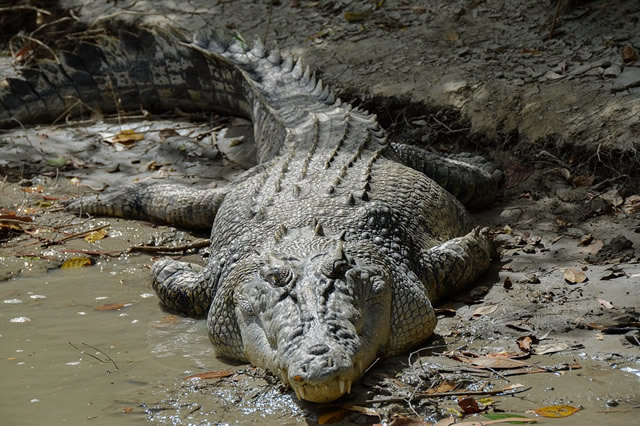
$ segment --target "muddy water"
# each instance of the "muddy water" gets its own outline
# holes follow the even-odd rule
[[[260,419],[251,415],[251,407],[229,407],[231,401],[209,392],[209,406],[203,408],[193,401],[183,406],[175,406],[170,393],[187,394],[194,392],[193,385],[181,379],[186,376],[204,371],[237,368],[215,358],[206,330],[205,322],[171,315],[161,310],[157,299],[149,287],[148,270],[135,262],[105,260],[78,271],[57,270],[5,282],[0,285],[1,304],[0,311],[0,373],[0,424],[13,425],[67,425],[96,424],[138,424],[150,420],[177,424],[189,422],[191,410],[202,420],[204,412],[213,422],[238,420],[245,424]],[[120,309],[101,311],[94,307],[123,303],[128,305]]]

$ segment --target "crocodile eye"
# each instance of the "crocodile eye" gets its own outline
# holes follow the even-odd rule
[[[331,279],[339,278],[344,276],[348,270],[352,268],[352,265],[345,260],[337,260],[339,261],[328,262],[324,263],[322,267],[321,272],[327,277]]]
[[[272,268],[263,270],[262,274],[262,278],[269,283],[274,286],[280,287],[285,285],[289,283],[293,278],[293,273],[290,268],[279,267],[277,268]]]

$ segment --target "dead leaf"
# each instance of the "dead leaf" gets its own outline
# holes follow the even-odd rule
[[[21,190],[28,193],[40,193],[44,191],[44,188],[40,185],[36,186],[28,187],[21,187],[20,190]]]
[[[519,348],[523,351],[529,353],[532,351],[531,345],[537,342],[537,338],[533,336],[522,336],[517,339],[517,343]]]
[[[434,426],[451,426],[455,424],[455,418],[451,416],[451,417],[444,418],[438,421]]]
[[[431,424],[423,421],[420,419],[412,418],[400,415],[396,415],[393,419],[389,426],[430,426]]]
[[[570,347],[565,343],[558,343],[554,344],[539,345],[533,348],[533,353],[538,355],[554,353],[562,351]]]
[[[580,253],[590,255],[594,255],[598,253],[603,247],[603,241],[599,239],[597,239],[594,241],[586,247],[579,250]]]
[[[94,231],[90,233],[84,237],[84,240],[90,243],[93,243],[99,240],[106,238],[108,234],[106,229],[99,229],[101,230]]]
[[[586,246],[590,243],[592,242],[593,238],[592,234],[590,233],[585,235],[579,240],[578,245],[579,246]]]
[[[640,211],[640,195],[632,195],[626,198],[625,198],[624,202],[622,206],[622,210],[627,214],[631,214]]]
[[[344,13],[344,15],[345,19],[349,22],[354,23],[361,22],[368,18],[371,14],[371,11],[354,11],[352,12],[348,11]]]
[[[503,287],[506,289],[511,289],[513,286],[513,284],[511,279],[508,275],[503,282]]]
[[[487,304],[489,305],[484,305],[477,308],[475,310],[472,315],[473,316],[478,316],[487,315],[492,313],[496,311],[499,305],[497,304]]]
[[[198,379],[203,379],[201,380],[210,379],[216,379],[228,377],[234,375],[236,371],[228,370],[217,370],[215,371],[210,371],[196,374],[188,376],[183,378],[183,380]]]
[[[631,46],[624,46],[622,50],[622,56],[623,62],[628,63],[630,63],[638,60],[639,56],[638,57],[638,52]]]
[[[455,390],[458,386],[459,385],[455,382],[450,380],[444,380],[436,386],[430,389],[425,392],[426,394],[441,393],[447,392]]]
[[[116,304],[106,304],[94,307],[94,310],[101,311],[119,310],[120,309],[130,305],[131,304],[118,303],[114,303]]]
[[[581,283],[587,281],[587,277],[585,273],[584,272],[573,269],[567,268],[569,269],[565,269],[564,274],[564,280],[571,284]]]
[[[379,417],[380,418],[381,417],[379,413],[378,413],[374,410],[366,407],[355,405],[345,405],[343,408],[350,411],[369,416]]]
[[[124,129],[114,136],[114,137],[107,139],[106,138],[107,142],[114,144],[119,143],[123,145],[130,145],[136,142],[144,139],[144,135],[136,132],[131,129]]]
[[[61,265],[60,269],[74,269],[93,265],[94,261],[90,258],[84,257],[75,257],[67,260]]]
[[[342,409],[332,411],[323,414],[318,417],[318,424],[327,424],[336,423],[344,419],[348,413],[348,410]]]
[[[129,413],[133,411],[133,408],[131,407],[124,407],[122,411],[125,413]]]
[[[533,173],[534,169],[526,166],[526,165],[518,163],[514,163],[505,170],[505,188],[509,189],[514,187],[527,180]]]
[[[612,303],[603,299],[599,298],[597,300],[601,305],[607,309],[615,309],[615,308]]]
[[[588,175],[581,175],[573,178],[572,181],[574,187],[589,187],[593,185],[594,180],[594,176]]]
[[[533,411],[537,414],[544,417],[555,418],[559,418],[566,417],[573,414],[579,410],[579,408],[567,405],[554,405],[552,406],[547,406],[536,409]]]
[[[477,367],[483,368],[502,369],[520,368],[529,365],[525,362],[506,358],[484,357],[479,357],[477,358],[470,358],[468,362],[469,363]]]
[[[468,397],[470,398],[465,398],[458,401],[458,404],[465,414],[475,414],[480,412],[484,410],[479,406],[479,405],[475,399]]]

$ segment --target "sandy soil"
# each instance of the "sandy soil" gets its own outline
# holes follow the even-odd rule
[[[373,410],[389,423],[398,415],[432,421],[463,411],[457,402],[465,392],[494,390],[521,383],[527,391],[486,401],[488,411],[524,414],[541,406],[565,404],[583,409],[565,420],[565,424],[633,423],[639,407],[640,356],[638,330],[640,326],[640,263],[637,252],[640,241],[637,150],[640,143],[640,69],[632,53],[640,48],[637,30],[640,10],[634,1],[587,2],[562,12],[554,37],[545,41],[554,9],[543,2],[523,1],[453,2],[386,2],[380,7],[365,1],[275,2],[231,2],[208,6],[205,1],[175,2],[92,2],[90,9],[78,0],[68,0],[82,19],[92,24],[106,14],[138,24],[171,25],[192,30],[214,25],[228,32],[237,30],[247,38],[262,36],[302,56],[348,99],[374,110],[396,139],[418,143],[444,153],[467,148],[487,155],[503,167],[507,176],[503,197],[489,210],[473,213],[478,223],[492,228],[499,253],[490,270],[471,292],[443,305],[436,337],[412,355],[378,363],[346,401]],[[250,144],[246,123],[222,121],[222,135],[180,119],[168,121],[110,121],[0,133],[0,167],[5,180],[1,207],[51,226],[75,223],[74,233],[97,226],[56,210],[58,198],[138,179],[169,179],[200,184],[224,185],[230,177],[248,166],[246,149]],[[33,280],[75,254],[63,252],[65,245],[42,247],[43,242],[63,237],[26,222],[1,222],[1,277],[6,281],[25,274],[23,255],[44,259],[28,269]],[[148,411],[143,415],[155,422],[176,421],[168,412],[205,424],[218,407],[207,401],[207,393],[231,386],[245,403],[254,399],[255,378],[196,388],[167,384],[163,411]],[[344,405],[325,407],[294,403],[282,387],[268,386],[267,402],[252,411],[251,418],[283,422],[316,422],[329,412],[346,424],[379,421]],[[494,358],[488,371],[472,368],[475,356],[501,353],[512,361],[546,368],[545,372],[516,375]],[[106,141],[125,127],[145,135],[144,141],[126,146]],[[199,236],[168,230],[155,245],[186,244]],[[130,240],[125,230],[98,251],[120,251],[143,241]],[[140,255],[136,273],[142,282],[148,279],[148,256]],[[432,388],[439,392],[460,392],[457,396],[427,398],[422,394]],[[184,416],[184,404],[197,403],[203,408]],[[88,242],[83,249],[96,249]]]

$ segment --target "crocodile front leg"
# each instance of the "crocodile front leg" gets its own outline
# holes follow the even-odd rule
[[[215,285],[212,279],[214,275],[209,266],[202,268],[193,264],[175,261],[169,258],[162,258],[155,263],[152,268],[153,286],[162,304],[171,310],[196,318],[202,318],[206,317],[215,294]]]
[[[497,196],[499,186],[503,179],[503,173],[482,157],[465,154],[443,155],[427,151],[418,147],[392,142],[391,146],[397,160],[403,164],[425,174],[453,195],[468,208],[479,208],[486,207],[492,203]]]
[[[212,225],[219,207],[224,199],[227,189],[197,189],[175,184],[145,183],[135,183],[127,185],[111,188],[102,193],[77,198],[67,202],[65,208],[70,211],[81,213],[146,220],[168,224],[184,228],[195,229],[210,229]]]
[[[419,277],[426,287],[430,301],[435,301],[449,295],[458,293],[475,280],[487,270],[491,255],[491,244],[487,237],[487,229],[475,228],[464,236],[451,239],[437,246],[422,252],[418,272]]]

